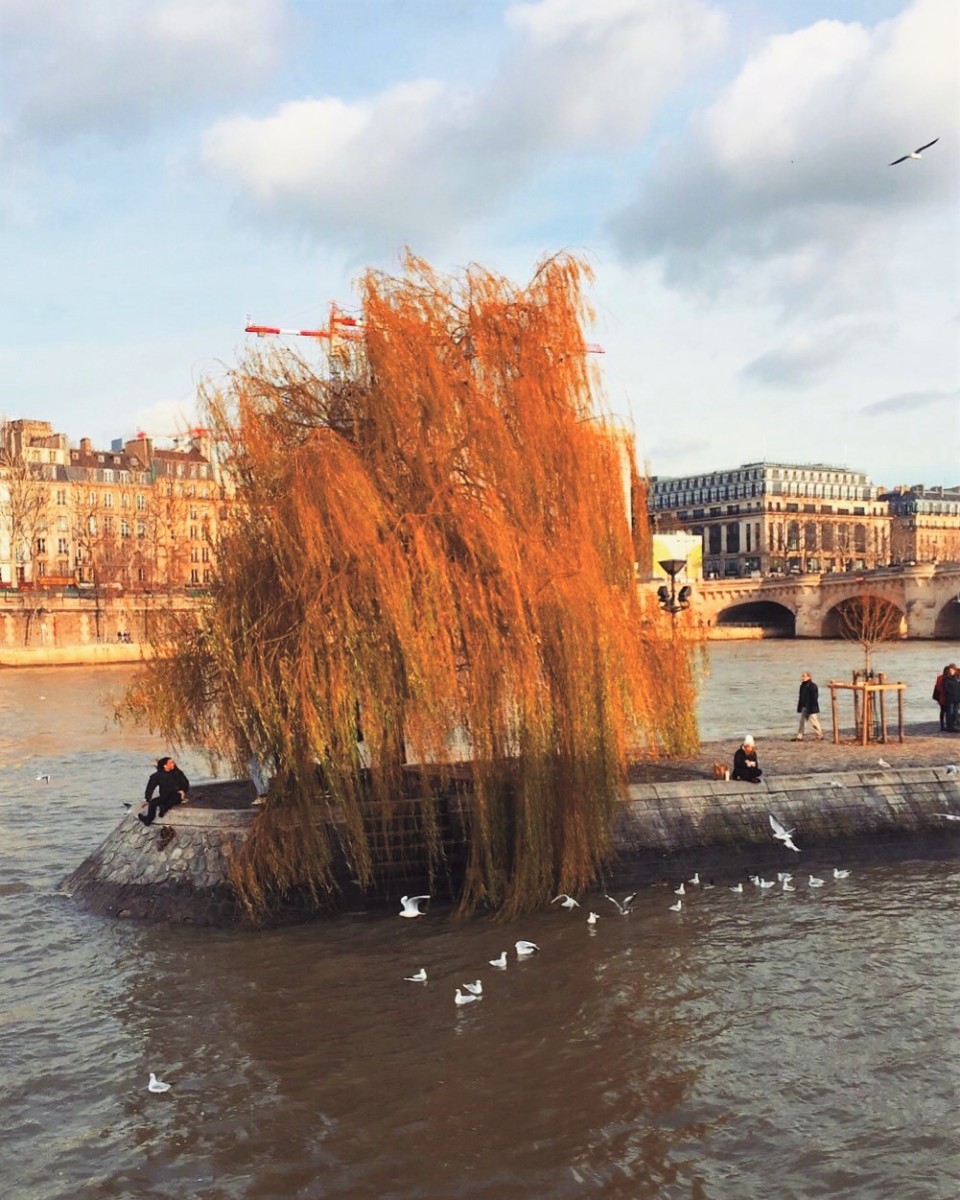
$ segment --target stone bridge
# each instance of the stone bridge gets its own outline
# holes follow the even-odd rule
[[[838,634],[837,611],[843,602],[865,594],[878,595],[902,613],[902,632],[906,638],[960,640],[960,563],[930,564],[884,568],[861,573],[807,574],[779,577],[703,581],[694,587],[691,615],[710,630],[734,632],[737,626],[763,627],[771,633],[808,638],[832,637]]]

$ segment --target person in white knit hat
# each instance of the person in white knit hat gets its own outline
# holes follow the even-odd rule
[[[741,745],[734,754],[732,779],[756,783],[761,782],[762,770],[759,766],[754,740],[752,734],[746,734]]]

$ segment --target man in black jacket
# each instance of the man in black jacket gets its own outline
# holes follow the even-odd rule
[[[823,739],[823,732],[819,717],[818,686],[812,679],[809,672],[803,672],[799,692],[797,711],[800,715],[799,728],[794,740],[803,740],[806,721],[809,720],[818,741]]]
[[[172,757],[165,756],[157,760],[157,768],[150,777],[145,788],[144,798],[148,805],[147,814],[139,813],[137,818],[145,825],[151,825],[157,815],[162,817],[171,808],[187,800],[190,784],[186,776],[177,766]],[[155,788],[158,792],[156,798],[151,798]]]

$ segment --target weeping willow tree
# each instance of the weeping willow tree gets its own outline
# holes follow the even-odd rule
[[[269,763],[274,774],[265,805],[235,870],[234,884],[253,914],[292,889],[307,889],[319,904],[332,887],[331,814],[360,883],[373,879],[372,810],[388,828],[410,773],[402,763],[431,764],[430,778],[467,749],[472,766],[466,869],[460,911],[485,906],[510,916],[592,883],[608,852],[612,807],[624,790],[628,757],[639,746],[651,756],[695,747],[694,682],[688,645],[638,592],[625,474],[641,485],[623,440],[604,415],[584,341],[586,267],[573,257],[547,260],[524,289],[477,267],[452,280],[411,257],[401,278],[370,272],[361,282],[363,340],[343,346],[322,370],[291,354],[253,354],[205,397],[208,421],[228,448],[238,493],[237,518],[219,553],[219,580],[198,626],[180,629],[167,653],[146,666],[128,696],[127,708],[179,744],[203,745],[244,771],[251,756]],[[418,819],[435,868],[442,854],[435,797],[425,771]],[[633,523],[641,545],[646,536],[644,520]]]

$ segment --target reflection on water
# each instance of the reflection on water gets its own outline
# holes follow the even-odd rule
[[[849,1196],[925,1200],[958,1195],[956,1054],[960,982],[954,949],[960,879],[955,861],[864,868],[816,893],[798,883],[794,894],[689,889],[681,913],[669,912],[670,888],[647,888],[625,919],[602,896],[590,899],[602,918],[592,933],[582,910],[550,911],[509,927],[482,920],[461,924],[434,910],[419,922],[364,915],[254,935],[135,925],[87,917],[56,893],[56,882],[107,834],[163,749],[150,736],[113,729],[94,702],[115,672],[6,672],[0,697],[4,776],[0,804],[0,1080],[5,1194],[20,1200],[96,1198],[534,1197],[710,1198]],[[780,643],[766,643],[767,657],[751,661],[788,701],[807,656],[782,664]],[[484,999],[460,1010],[452,1002],[456,985],[481,977]],[[511,947],[518,936],[539,942],[541,954],[518,963]],[[714,656],[710,685],[728,689],[730,664]],[[162,1097],[145,1090],[151,1069],[174,1086]],[[422,986],[402,979],[422,965],[430,977]],[[180,755],[190,776],[201,779],[205,766]],[[506,972],[486,963],[510,947]]]

